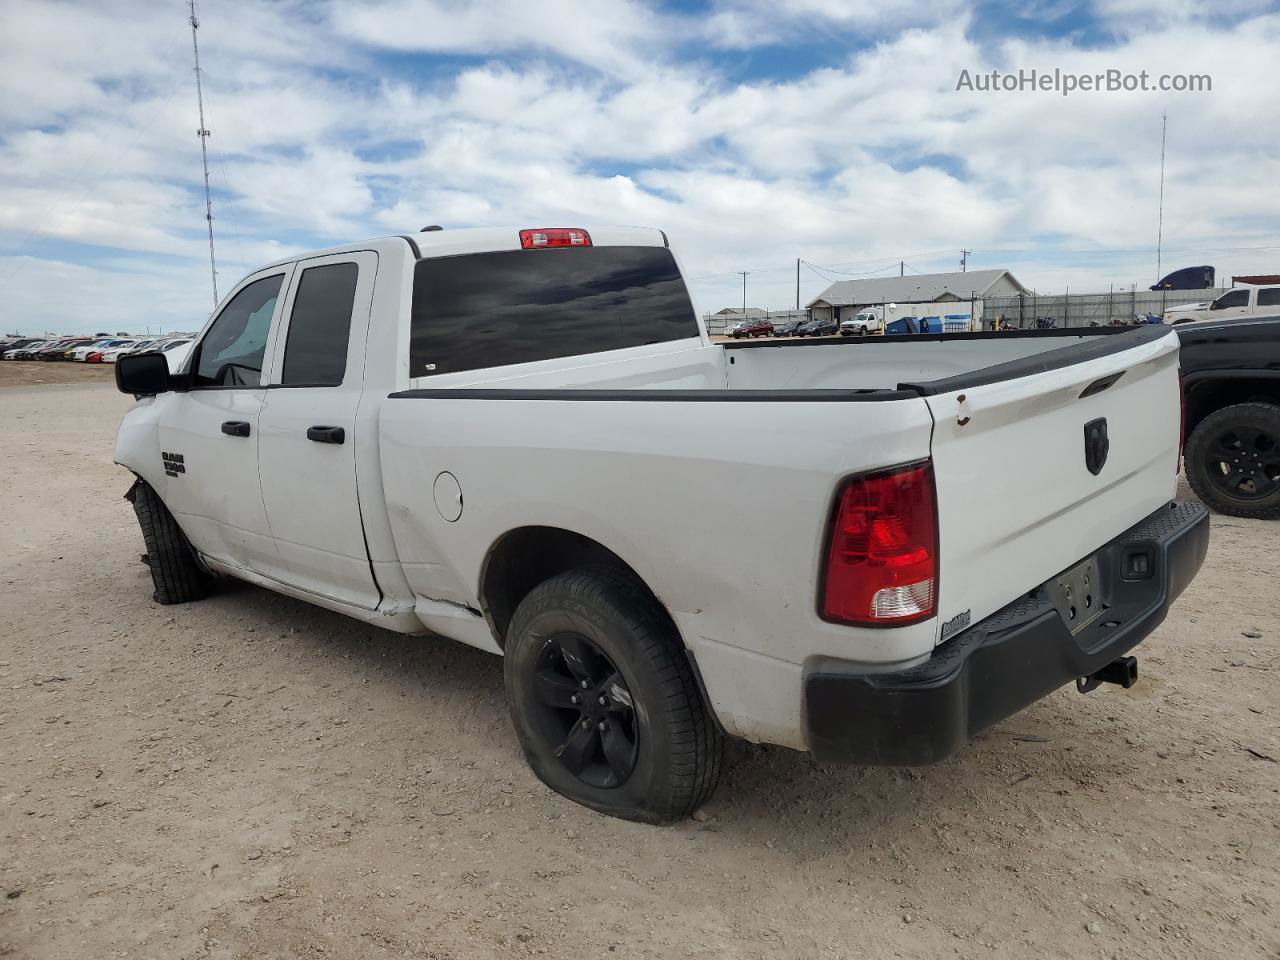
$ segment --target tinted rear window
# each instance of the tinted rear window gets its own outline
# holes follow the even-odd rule
[[[606,351],[697,336],[698,330],[690,300],[669,250],[655,247],[593,247],[589,248],[509,251],[422,260],[416,265],[411,323],[410,376],[417,377]]]
[[[357,263],[346,262],[312,267],[303,271],[294,302],[285,348],[282,384],[289,385],[336,386],[343,382],[358,273]]]

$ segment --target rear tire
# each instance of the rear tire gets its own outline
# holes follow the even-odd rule
[[[213,577],[201,568],[188,541],[170,512],[153,489],[145,481],[139,480],[130,493],[146,548],[149,566],[155,589],[152,599],[161,604],[176,604],[202,599],[212,590]]]
[[[723,757],[723,738],[704,704],[682,642],[665,610],[649,592],[629,578],[603,570],[577,570],[551,578],[533,589],[518,606],[507,634],[504,671],[508,708],[527,762],[541,781],[555,791],[600,813],[648,823],[665,823],[688,817],[711,796],[719,779]]]
[[[1242,403],[1217,410],[1200,422],[1188,438],[1184,455],[1184,467],[1189,484],[1201,500],[1217,512],[1242,518],[1280,519],[1280,406],[1267,403]]]

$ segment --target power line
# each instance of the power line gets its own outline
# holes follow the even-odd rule
[[[199,60],[197,34],[199,23],[196,13],[195,0],[188,0],[190,14],[189,19],[192,31],[194,70],[196,80],[199,116],[199,127],[196,133],[200,139],[206,203],[206,217],[208,233],[213,300],[215,309],[218,303],[216,262],[214,244],[213,221],[210,179],[207,150],[207,139],[210,133],[205,124],[201,71]]]

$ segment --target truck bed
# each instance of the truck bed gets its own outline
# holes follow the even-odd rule
[[[1124,350],[1168,336],[1168,327],[1148,326],[1136,328],[1083,328],[1059,330],[990,332],[808,340],[766,340],[710,344],[691,340],[539,364],[538,369],[498,367],[464,374],[417,378],[409,389],[417,396],[458,395],[457,389],[466,389],[471,397],[476,390],[535,391],[541,397],[562,390],[593,390],[592,399],[605,399],[606,391],[676,391],[669,399],[725,400],[724,391],[746,394],[740,399],[776,400],[893,399],[1017,377]],[[711,396],[697,397],[699,391],[713,392]]]

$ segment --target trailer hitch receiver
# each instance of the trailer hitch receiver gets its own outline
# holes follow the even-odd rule
[[[1088,693],[1104,683],[1111,683],[1119,685],[1126,689],[1132,687],[1136,682],[1138,673],[1136,657],[1130,656],[1124,656],[1113,661],[1094,673],[1084,677],[1077,678],[1076,682],[1077,690],[1081,693]]]

